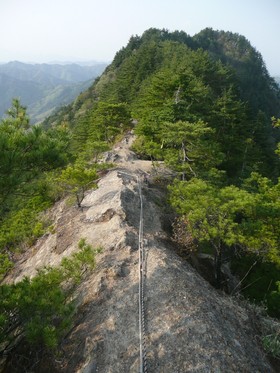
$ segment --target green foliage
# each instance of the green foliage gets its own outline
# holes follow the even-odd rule
[[[35,197],[30,199],[23,208],[14,211],[9,213],[9,214],[3,222],[0,227],[0,250],[6,249],[13,250],[20,246],[24,246],[24,244],[29,245],[44,232],[43,225],[41,221],[40,217],[38,213],[51,205],[49,202],[43,200],[39,197]]]
[[[260,110],[264,112],[269,117],[279,111],[279,89],[271,77],[269,77],[265,64],[262,57],[244,36],[232,32],[216,31],[210,28],[207,28],[193,37],[194,41],[205,50],[207,50],[214,59],[219,60],[226,64],[230,64],[235,70],[238,76],[242,100],[249,103],[251,109],[255,114]]]
[[[243,222],[243,228],[246,235],[246,246],[250,248],[254,248],[263,256],[268,260],[276,264],[280,267],[280,252],[279,248],[280,236],[280,202],[279,198],[280,192],[280,179],[277,184],[275,184],[267,178],[263,177],[256,173],[252,173],[251,177],[245,181],[244,188],[254,196],[255,202],[255,206],[253,212],[248,220]]]
[[[215,147],[218,146],[218,159],[215,165],[226,172],[232,183],[237,183],[249,176],[253,170],[268,176],[276,177],[280,166],[275,155],[277,136],[271,125],[269,118],[279,113],[279,103],[280,91],[268,74],[260,55],[242,35],[207,29],[192,38],[184,32],[153,29],[148,30],[141,36],[133,36],[126,47],[117,53],[113,62],[98,81],[89,89],[78,97],[73,104],[58,113],[56,122],[69,121],[73,135],[72,152],[79,153],[92,154],[92,149],[98,149],[99,142],[111,143],[130,117],[130,110],[139,123],[137,129],[145,148],[139,150],[143,156],[164,159],[158,134],[164,122],[173,123],[182,122],[197,123],[202,120],[207,126],[215,131]],[[124,105],[128,115],[122,120]]]
[[[17,342],[23,338],[28,342],[31,348],[38,348],[41,346],[50,349],[56,348],[61,338],[67,331],[71,325],[73,316],[76,310],[74,302],[70,300],[74,290],[79,283],[85,270],[94,268],[95,264],[95,255],[100,249],[95,250],[82,239],[79,244],[79,251],[68,258],[64,258],[58,268],[48,267],[39,270],[37,275],[31,279],[26,277],[21,281],[16,284],[10,285],[1,285],[0,288],[1,297],[0,302],[0,344],[2,352],[10,348],[15,346]]]
[[[165,160],[166,164],[178,173],[183,179],[195,176],[199,173],[204,173],[221,162],[222,155],[219,152],[219,146],[215,143],[214,134],[214,130],[208,127],[204,122],[200,121],[194,123],[179,121],[177,122],[162,122],[153,133],[151,138],[147,131],[151,131],[151,127],[145,127],[141,125],[137,128],[137,132],[141,134],[140,140],[135,145],[135,150],[139,152],[145,153],[154,159],[161,159]]]
[[[13,268],[13,264],[10,260],[8,255],[5,253],[0,253],[0,281],[2,281],[2,280],[9,271]]]
[[[279,118],[277,119],[274,117],[272,117],[272,122],[274,127],[276,128],[280,128],[280,119]]]
[[[171,203],[176,210],[182,215],[187,223],[187,230],[189,230],[191,236],[195,238],[200,243],[209,243],[213,250],[215,256],[216,286],[221,287],[221,272],[222,258],[226,245],[230,246],[238,243],[240,239],[239,235],[238,224],[235,220],[236,213],[240,210],[246,209],[247,195],[240,195],[236,187],[231,187],[221,190],[213,187],[204,181],[199,179],[193,179],[188,182],[176,182],[171,188]]]
[[[79,118],[72,130],[71,148],[74,155],[80,159],[97,161],[101,153],[109,149],[109,147],[115,140],[116,136],[125,132],[130,125],[131,119],[130,112],[127,104],[123,102],[121,103],[111,103],[100,101],[94,105],[93,109],[89,109],[86,113]]]
[[[280,318],[280,281],[278,281],[274,284],[276,285],[276,289],[270,292],[267,299],[267,304],[270,315]],[[280,275],[277,277],[280,278]]]
[[[126,58],[122,58],[122,62],[118,67],[118,73],[114,80],[106,86],[101,94],[101,99],[110,102],[126,102],[130,103],[134,100],[138,93],[142,83],[146,78],[153,74],[161,62],[162,51],[161,48],[161,44],[154,40],[147,39],[147,40],[137,44],[140,46],[131,53],[129,52]]]
[[[279,242],[280,228],[279,184],[273,186],[266,177],[265,179],[254,173],[246,183],[246,189],[242,189],[235,186],[218,187],[200,179],[195,178],[187,182],[176,182],[170,188],[171,194],[170,199],[173,206],[176,210],[188,223],[186,228],[195,239],[201,244],[211,244],[216,260],[216,266],[217,286],[219,286],[221,265],[225,251],[232,248],[242,248],[246,251],[254,253],[266,261],[274,263],[280,269],[280,259]]]
[[[113,141],[117,134],[121,133],[129,127],[131,119],[130,113],[127,104],[123,102],[115,104],[101,101],[99,101],[95,109],[92,113],[92,121],[90,129],[89,138],[89,145],[97,141],[113,142]]]
[[[6,113],[11,120],[13,121],[13,125],[18,128],[28,129],[29,127],[29,119],[26,112],[26,107],[23,107],[20,103],[19,99],[16,98],[12,100],[12,108],[8,109]]]
[[[89,133],[91,125],[91,113],[90,111],[85,114],[85,115],[78,119],[78,120],[75,126],[72,131],[72,136],[71,147],[74,154],[78,154],[85,153],[86,149],[86,145],[89,135]]]
[[[37,238],[41,236],[46,230],[46,224],[42,219],[41,212],[50,206],[52,202],[62,196],[67,191],[75,195],[78,206],[80,206],[86,189],[95,186],[94,182],[98,177],[97,172],[98,166],[94,167],[88,165],[84,159],[88,158],[80,152],[79,157],[73,165],[69,164],[64,170],[60,171],[60,167],[65,165],[72,157],[77,158],[77,154],[70,154],[69,145],[71,138],[68,126],[64,123],[45,131],[39,126],[29,127],[29,119],[26,114],[26,110],[18,100],[14,100],[13,105],[8,112],[7,117],[0,122],[0,159],[1,163],[0,170],[0,252],[1,256],[0,267],[1,279],[11,267],[14,255],[18,250],[24,250],[31,246]],[[91,155],[97,160],[101,151],[107,149],[107,143],[100,141],[96,141],[91,149]],[[115,121],[117,127],[117,121],[125,117],[120,115],[125,111],[124,106],[117,105]],[[112,109],[111,120],[113,117],[114,109]]]
[[[83,267],[94,268],[95,264],[95,255],[92,254],[100,253],[102,249],[98,248],[93,251],[91,245],[87,244],[85,239],[81,239],[78,244],[79,249],[81,250],[74,254],[73,254],[71,258],[63,258],[61,264],[61,268],[62,266],[64,272],[64,276],[71,277],[77,284],[81,281],[83,273],[82,272]]]
[[[279,359],[280,357],[280,338],[279,333],[277,334],[273,334],[267,335],[262,339],[262,343],[265,350],[269,355],[275,357]]]
[[[273,262],[265,260],[256,253],[244,253],[241,257],[240,255],[234,258],[231,262],[231,269],[234,275],[238,276],[242,280],[241,285],[241,289],[244,296],[252,302],[260,304],[266,307],[268,314],[273,317],[280,317],[279,309],[280,310],[279,286],[280,276],[279,266]]]
[[[278,129],[278,133],[279,132],[280,126],[280,119],[276,119],[275,117],[272,117],[272,123],[273,127]],[[277,148],[275,152],[279,157],[280,155],[280,143],[279,141]],[[279,139],[279,136],[278,137]]]
[[[236,213],[244,213],[250,206],[252,202],[249,193],[242,191],[236,187],[232,186],[219,189],[213,187],[208,183],[199,179],[193,179],[188,182],[178,182],[171,188],[171,202],[180,214],[187,214],[193,235],[200,240],[212,242],[215,247],[220,248],[222,241],[229,245],[233,244],[238,237],[238,224],[235,220]]]
[[[136,129],[138,135],[143,137],[142,143],[147,145],[146,155],[163,160],[165,156],[157,150],[162,146],[162,139],[164,123],[172,123],[176,127],[175,123],[198,123],[202,121],[215,133],[204,149],[211,149],[212,155],[216,154],[216,162],[211,164],[226,171],[228,176],[234,181],[247,176],[253,171],[259,170],[263,172],[272,173],[276,166],[275,159],[271,146],[272,140],[268,130],[269,126],[265,117],[260,116],[253,120],[247,105],[240,99],[240,94],[237,88],[238,81],[232,69],[222,65],[221,62],[213,62],[207,53],[200,50],[192,51],[186,47],[170,41],[166,41],[161,43],[161,58],[157,69],[145,79],[136,95],[130,94],[135,99],[132,105],[134,116],[140,119]],[[150,151],[154,149],[154,154]]]
[[[25,250],[33,244],[37,238],[44,234],[47,229],[48,223],[41,217],[41,212],[51,205],[51,200],[45,195],[39,195],[32,197],[27,197],[23,199],[22,197],[15,198],[14,205],[9,212],[1,219],[0,224],[0,282],[13,265],[13,257],[16,252]]]
[[[66,129],[53,129],[48,132],[43,131],[41,127],[37,126],[29,127],[29,120],[26,114],[26,109],[20,105],[19,100],[14,100],[12,108],[8,112],[8,117],[0,122],[0,199],[1,205],[0,212],[8,209],[12,199],[19,194],[28,194],[29,183],[35,179],[40,173],[65,164],[67,157],[66,149],[68,140]]]
[[[186,177],[197,176],[199,172],[205,172],[215,166],[220,162],[219,155],[219,148],[214,139],[214,131],[201,121],[194,123],[179,121],[175,123],[164,123],[161,130],[160,138],[166,164],[175,170],[180,172],[182,175],[183,181]]]
[[[89,168],[83,161],[77,160],[74,165],[68,165],[66,169],[62,170],[60,177],[59,176],[58,181],[62,186],[65,190],[75,195],[78,207],[81,207],[81,204],[85,196],[85,191],[91,187],[95,186],[95,180],[97,179],[97,175],[96,168],[93,167]]]

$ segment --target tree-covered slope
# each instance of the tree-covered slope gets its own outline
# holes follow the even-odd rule
[[[255,112],[261,110],[270,115],[279,115],[280,106],[279,101],[280,101],[279,88],[276,84],[275,80],[269,76],[265,63],[261,55],[250,43],[244,36],[230,32],[216,31],[210,28],[208,28],[193,36],[197,46],[207,50],[213,58],[218,59],[234,68],[238,76],[241,98],[245,101],[249,101],[251,110]]]
[[[55,64],[28,64],[15,61],[4,64],[0,64],[0,116],[2,117],[6,110],[8,109],[13,98],[20,98],[22,103],[28,107],[28,112],[31,117],[32,123],[38,122],[50,115],[53,111],[61,106],[69,103],[81,92],[91,85],[95,78],[102,73],[106,65],[101,63],[93,66],[80,66],[76,64],[63,65]]]
[[[137,137],[134,147],[139,156],[156,161],[161,159],[174,171],[175,180],[170,189],[170,200],[179,217],[175,225],[180,241],[186,244],[187,253],[193,249],[214,255],[216,283],[220,288],[223,282],[221,272],[224,261],[236,254],[242,260],[236,266],[238,274],[243,278],[249,270],[244,287],[249,286],[251,299],[256,299],[254,295],[259,287],[257,281],[255,287],[249,284],[249,278],[255,280],[259,272],[250,269],[252,263],[257,262],[261,269],[265,268],[264,263],[268,263],[269,273],[262,272],[262,287],[258,300],[263,299],[272,315],[279,315],[279,292],[278,288],[280,259],[279,244],[279,145],[280,137],[277,119],[280,114],[280,90],[276,83],[269,75],[260,53],[253,48],[245,37],[228,32],[206,29],[192,38],[183,32],[170,33],[166,30],[149,29],[141,36],[132,36],[126,47],[119,51],[102,76],[70,105],[45,122],[46,127],[56,123],[66,123],[72,131],[72,148],[90,154],[100,142],[113,141],[115,135],[122,132],[129,123],[129,117],[134,120]]]
[[[149,29],[141,36],[132,36],[127,46],[117,53],[112,63],[98,81],[75,100],[73,104],[65,108],[46,121],[45,125],[64,120],[68,121],[74,132],[81,131],[81,122],[85,123],[84,116],[91,117],[91,110],[98,106],[98,101],[116,104],[126,103],[133,117],[141,122],[138,127],[146,144],[152,143],[153,152],[142,146],[142,153],[155,158],[162,158],[165,154],[159,154],[158,148],[162,148],[162,141],[166,130],[162,127],[164,122],[189,121],[204,121],[215,133],[215,142],[224,155],[222,159],[218,157],[217,165],[226,171],[231,178],[245,177],[253,170],[276,176],[279,162],[274,153],[279,134],[271,126],[271,117],[280,115],[280,91],[275,82],[269,75],[261,56],[244,37],[236,34],[214,31],[208,28],[192,38],[183,32],[171,33],[165,30]],[[90,118],[88,124],[84,124],[90,132],[91,122]]]

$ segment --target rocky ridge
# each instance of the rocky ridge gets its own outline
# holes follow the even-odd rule
[[[105,373],[118,373],[139,372],[138,288],[138,236],[140,209],[139,188],[139,179],[142,187],[144,212],[144,240],[147,256],[145,290],[145,304],[147,359],[147,372],[152,373],[222,372],[273,372],[261,349],[252,320],[252,315],[232,298],[215,290],[185,261],[177,255],[165,229],[167,225],[162,205],[163,193],[149,179],[149,186],[142,182],[144,173],[153,174],[151,162],[138,160],[135,154],[128,149],[134,138],[131,134],[128,143],[124,140],[106,155],[106,159],[116,163],[116,167],[110,171],[99,181],[98,189],[89,191],[84,201],[82,210],[67,206],[64,201],[59,203],[52,209],[55,231],[38,240],[30,257],[23,257],[9,277],[7,281],[18,281],[25,275],[34,275],[38,267],[48,264],[55,265],[65,256],[75,251],[79,240],[84,237],[92,246],[101,246],[104,250],[98,255],[96,269],[88,275],[77,291],[77,301],[79,305],[79,311],[73,328],[62,343],[60,357],[54,361],[42,363],[37,372],[54,372]]]

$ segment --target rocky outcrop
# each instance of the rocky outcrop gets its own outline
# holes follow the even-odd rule
[[[98,189],[89,191],[83,203],[83,211],[60,203],[53,212],[55,219],[55,231],[40,240],[34,248],[33,255],[17,265],[9,280],[18,280],[24,275],[31,275],[35,273],[35,268],[45,264],[55,264],[75,250],[80,239],[85,238],[92,246],[101,246],[104,250],[98,255],[96,269],[88,275],[77,291],[77,300],[79,307],[74,326],[61,345],[60,356],[48,364],[42,363],[38,371],[47,372],[51,365],[53,371],[59,372],[100,373],[118,373],[139,372],[138,288],[139,279],[138,256],[138,236],[140,209],[139,182],[144,172],[151,173],[151,163],[137,160],[122,142],[119,149],[121,154],[119,165],[99,181]],[[163,228],[166,224],[164,214],[161,207],[163,195],[151,182],[148,186],[142,183],[144,223],[144,245],[147,257],[144,300],[146,327],[147,372],[152,373],[222,372],[272,372],[258,342],[250,314],[233,299],[215,290],[185,261],[176,254],[173,245]]]

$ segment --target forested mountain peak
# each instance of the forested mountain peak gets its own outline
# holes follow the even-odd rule
[[[225,66],[230,69],[236,78],[235,85],[238,86],[240,97],[243,101],[247,102],[252,110],[256,113],[261,110],[270,117],[273,115],[278,116],[280,113],[280,91],[275,81],[269,75],[262,57],[260,53],[255,49],[245,37],[236,33],[214,30],[208,27],[192,37],[183,31],[177,31],[171,32],[166,29],[162,29],[150,28],[141,35],[133,35],[126,46],[122,48],[117,52],[111,65],[108,66],[100,83],[99,82],[97,92],[102,92],[104,88],[104,84],[112,81],[119,74],[119,69],[124,70],[128,64],[134,63],[137,82],[132,81],[132,85],[140,86],[141,82],[146,78],[148,74],[152,74],[166,62],[163,61],[165,52],[164,45],[174,45],[168,54],[183,54],[183,46],[192,51],[204,50],[212,60],[219,61]],[[84,99],[91,98],[91,94],[85,94]],[[90,87],[91,92],[95,91],[94,86]],[[80,105],[84,98],[78,99]],[[131,100],[131,92],[127,93]]]
[[[208,52],[210,56],[216,60],[221,60],[221,62],[230,66],[234,69],[238,77],[242,96],[245,101],[251,102],[252,109],[256,111],[260,109],[265,111],[269,111],[271,115],[275,115],[275,108],[280,114],[280,97],[279,90],[274,81],[269,75],[262,57],[260,53],[256,50],[244,36],[236,33],[214,30],[208,27],[192,37],[183,31],[170,32],[165,29],[161,30],[152,28],[144,32],[141,37],[137,36],[133,36],[126,47],[121,49],[116,55],[112,65],[114,67],[118,67],[125,57],[128,57],[144,44],[155,43],[158,45],[165,41],[172,41],[183,44],[194,50],[196,50],[200,48]]]
[[[242,35],[236,33],[214,30],[211,28],[206,28],[194,36],[194,40],[196,41],[197,45],[214,53],[218,53],[223,54],[230,56],[235,56],[235,59],[246,59],[253,50],[254,49],[251,45],[249,41]]]
[[[112,66],[117,67],[121,64],[125,58],[130,56],[134,52],[143,44],[152,42],[157,43],[163,42],[168,40],[186,44],[192,46],[194,45],[192,38],[188,34],[183,31],[178,31],[170,32],[166,29],[162,29],[150,28],[144,32],[142,36],[136,35],[131,37],[126,47],[124,47],[117,52],[113,61]]]
[[[219,59],[224,63],[228,64],[234,68],[238,76],[241,89],[242,98],[251,103],[251,107],[254,111],[263,110],[269,112],[270,115],[275,115],[275,109],[278,116],[280,111],[280,99],[279,88],[275,83],[274,79],[270,77],[261,54],[256,50],[244,36],[236,33],[221,31],[216,31],[210,28],[207,28],[194,36],[194,40],[196,41],[198,46],[208,51],[213,58]]]
[[[135,119],[145,120],[151,131],[153,119],[144,119],[149,110],[154,112],[160,108],[163,103],[166,111],[165,117],[160,114],[162,120],[203,120],[216,130],[220,137],[221,144],[228,143],[222,135],[229,134],[228,130],[220,128],[218,122],[224,121],[223,116],[229,116],[237,122],[235,139],[232,144],[239,138],[241,148],[250,149],[244,143],[254,136],[253,145],[259,149],[260,164],[267,164],[262,168],[272,171],[278,162],[275,158],[274,149],[278,140],[278,132],[271,127],[271,116],[279,117],[280,111],[280,90],[275,81],[269,76],[260,53],[253,48],[245,37],[230,32],[216,31],[209,28],[192,37],[182,31],[171,32],[152,28],[144,32],[142,36],[132,36],[127,45],[117,53],[111,65],[109,65],[102,76],[85,92],[80,95],[71,106],[66,107],[55,116],[47,119],[45,125],[63,120],[67,121],[78,130],[80,119],[96,106],[99,100],[116,104],[123,103],[130,105],[131,113]],[[231,151],[227,150],[228,158],[226,169],[235,176],[238,168],[242,173],[251,168],[246,161],[239,159],[239,166],[235,156],[239,151],[239,146],[232,146]],[[229,113],[221,113],[222,105],[226,106]],[[234,158],[233,164],[229,159]]]

